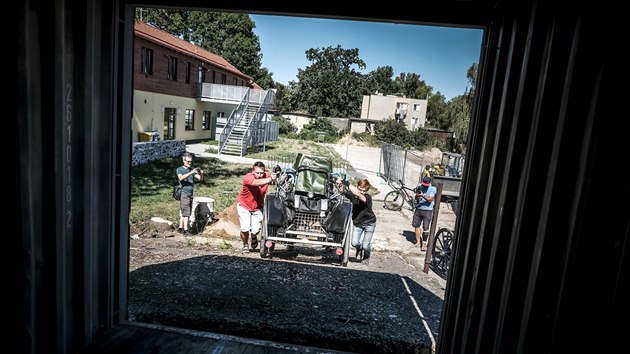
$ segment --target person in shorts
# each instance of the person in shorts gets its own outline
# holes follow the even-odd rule
[[[416,241],[415,246],[421,247],[421,251],[426,251],[426,247],[428,238],[430,225],[432,220],[433,210],[435,203],[434,198],[437,192],[437,189],[431,185],[431,177],[425,176],[416,188],[416,199],[418,202],[413,215],[412,225],[415,229],[415,233]]]
[[[179,233],[185,236],[190,236],[188,229],[189,219],[191,215],[192,211],[194,184],[194,179],[201,181],[204,179],[204,173],[202,169],[192,167],[193,155],[187,152],[182,155],[183,165],[177,168],[176,171],[177,176],[182,186],[180,202],[180,216],[178,232]]]
[[[242,252],[249,252],[249,239],[251,235],[252,248],[258,247],[258,235],[261,229],[263,215],[262,211],[264,203],[264,198],[269,185],[275,183],[276,175],[265,171],[265,166],[263,162],[257,160],[254,164],[251,172],[247,173],[244,177],[242,187],[237,198],[237,210],[239,218],[240,228],[240,237],[243,243]]]

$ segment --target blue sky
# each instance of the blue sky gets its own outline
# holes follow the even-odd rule
[[[416,73],[429,85],[433,87],[433,93],[440,92],[449,100],[455,96],[463,94],[467,85],[466,70],[474,63],[479,63],[480,50],[483,30],[373,22],[262,15],[249,15],[256,25],[253,32],[259,36],[262,56],[262,66],[267,68],[273,75],[273,79],[284,84],[296,79],[298,68],[303,69],[312,64],[306,59],[305,52],[311,48],[323,48],[340,45],[345,49],[359,48],[359,57],[367,64],[363,73],[371,72],[380,66],[392,66],[395,78],[401,73]]]

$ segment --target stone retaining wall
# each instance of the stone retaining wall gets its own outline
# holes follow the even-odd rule
[[[183,140],[162,140],[158,141],[140,142],[133,143],[132,152],[132,165],[138,165],[165,157],[172,157],[181,156],[186,150],[186,142]]]

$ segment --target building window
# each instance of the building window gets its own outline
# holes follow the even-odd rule
[[[202,118],[202,130],[210,130],[211,111],[203,111]]]
[[[234,78],[234,86],[238,86],[238,79],[236,78]]]
[[[198,81],[199,83],[203,83],[205,82],[206,70],[205,68],[199,68],[198,77]]]
[[[191,64],[190,62],[186,62],[185,65],[185,82],[190,84]]]
[[[227,85],[227,78],[226,74],[221,74],[221,84],[225,85],[226,83]]]
[[[227,119],[223,116],[225,116],[225,112],[219,112],[217,113],[216,124],[216,128],[217,126],[216,133],[218,134],[222,133],[223,129],[224,129],[227,122]]]
[[[194,110],[190,109],[186,109],[185,116],[185,130],[194,130]]]
[[[148,75],[152,75],[153,50],[149,48],[143,47],[141,49],[141,72]]]
[[[212,83],[216,83],[216,71],[214,70],[212,70]]]
[[[176,81],[177,79],[177,62],[178,62],[177,58],[173,57],[168,57],[168,66],[167,77],[169,80]]]
[[[419,104],[414,104],[413,109],[414,111],[418,111],[418,113],[421,109],[421,105]]]
[[[407,115],[407,103],[396,103],[395,119],[399,122],[405,122]]]

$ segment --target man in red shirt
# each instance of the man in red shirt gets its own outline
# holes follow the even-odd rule
[[[249,252],[249,239],[250,233],[252,238],[252,248],[258,247],[258,235],[261,229],[263,215],[262,211],[264,202],[264,198],[267,191],[268,185],[275,183],[276,175],[265,171],[265,166],[263,162],[258,161],[253,164],[252,172],[247,173],[244,177],[242,187],[237,198],[237,211],[239,216],[240,230],[240,235],[243,245],[242,252]]]

